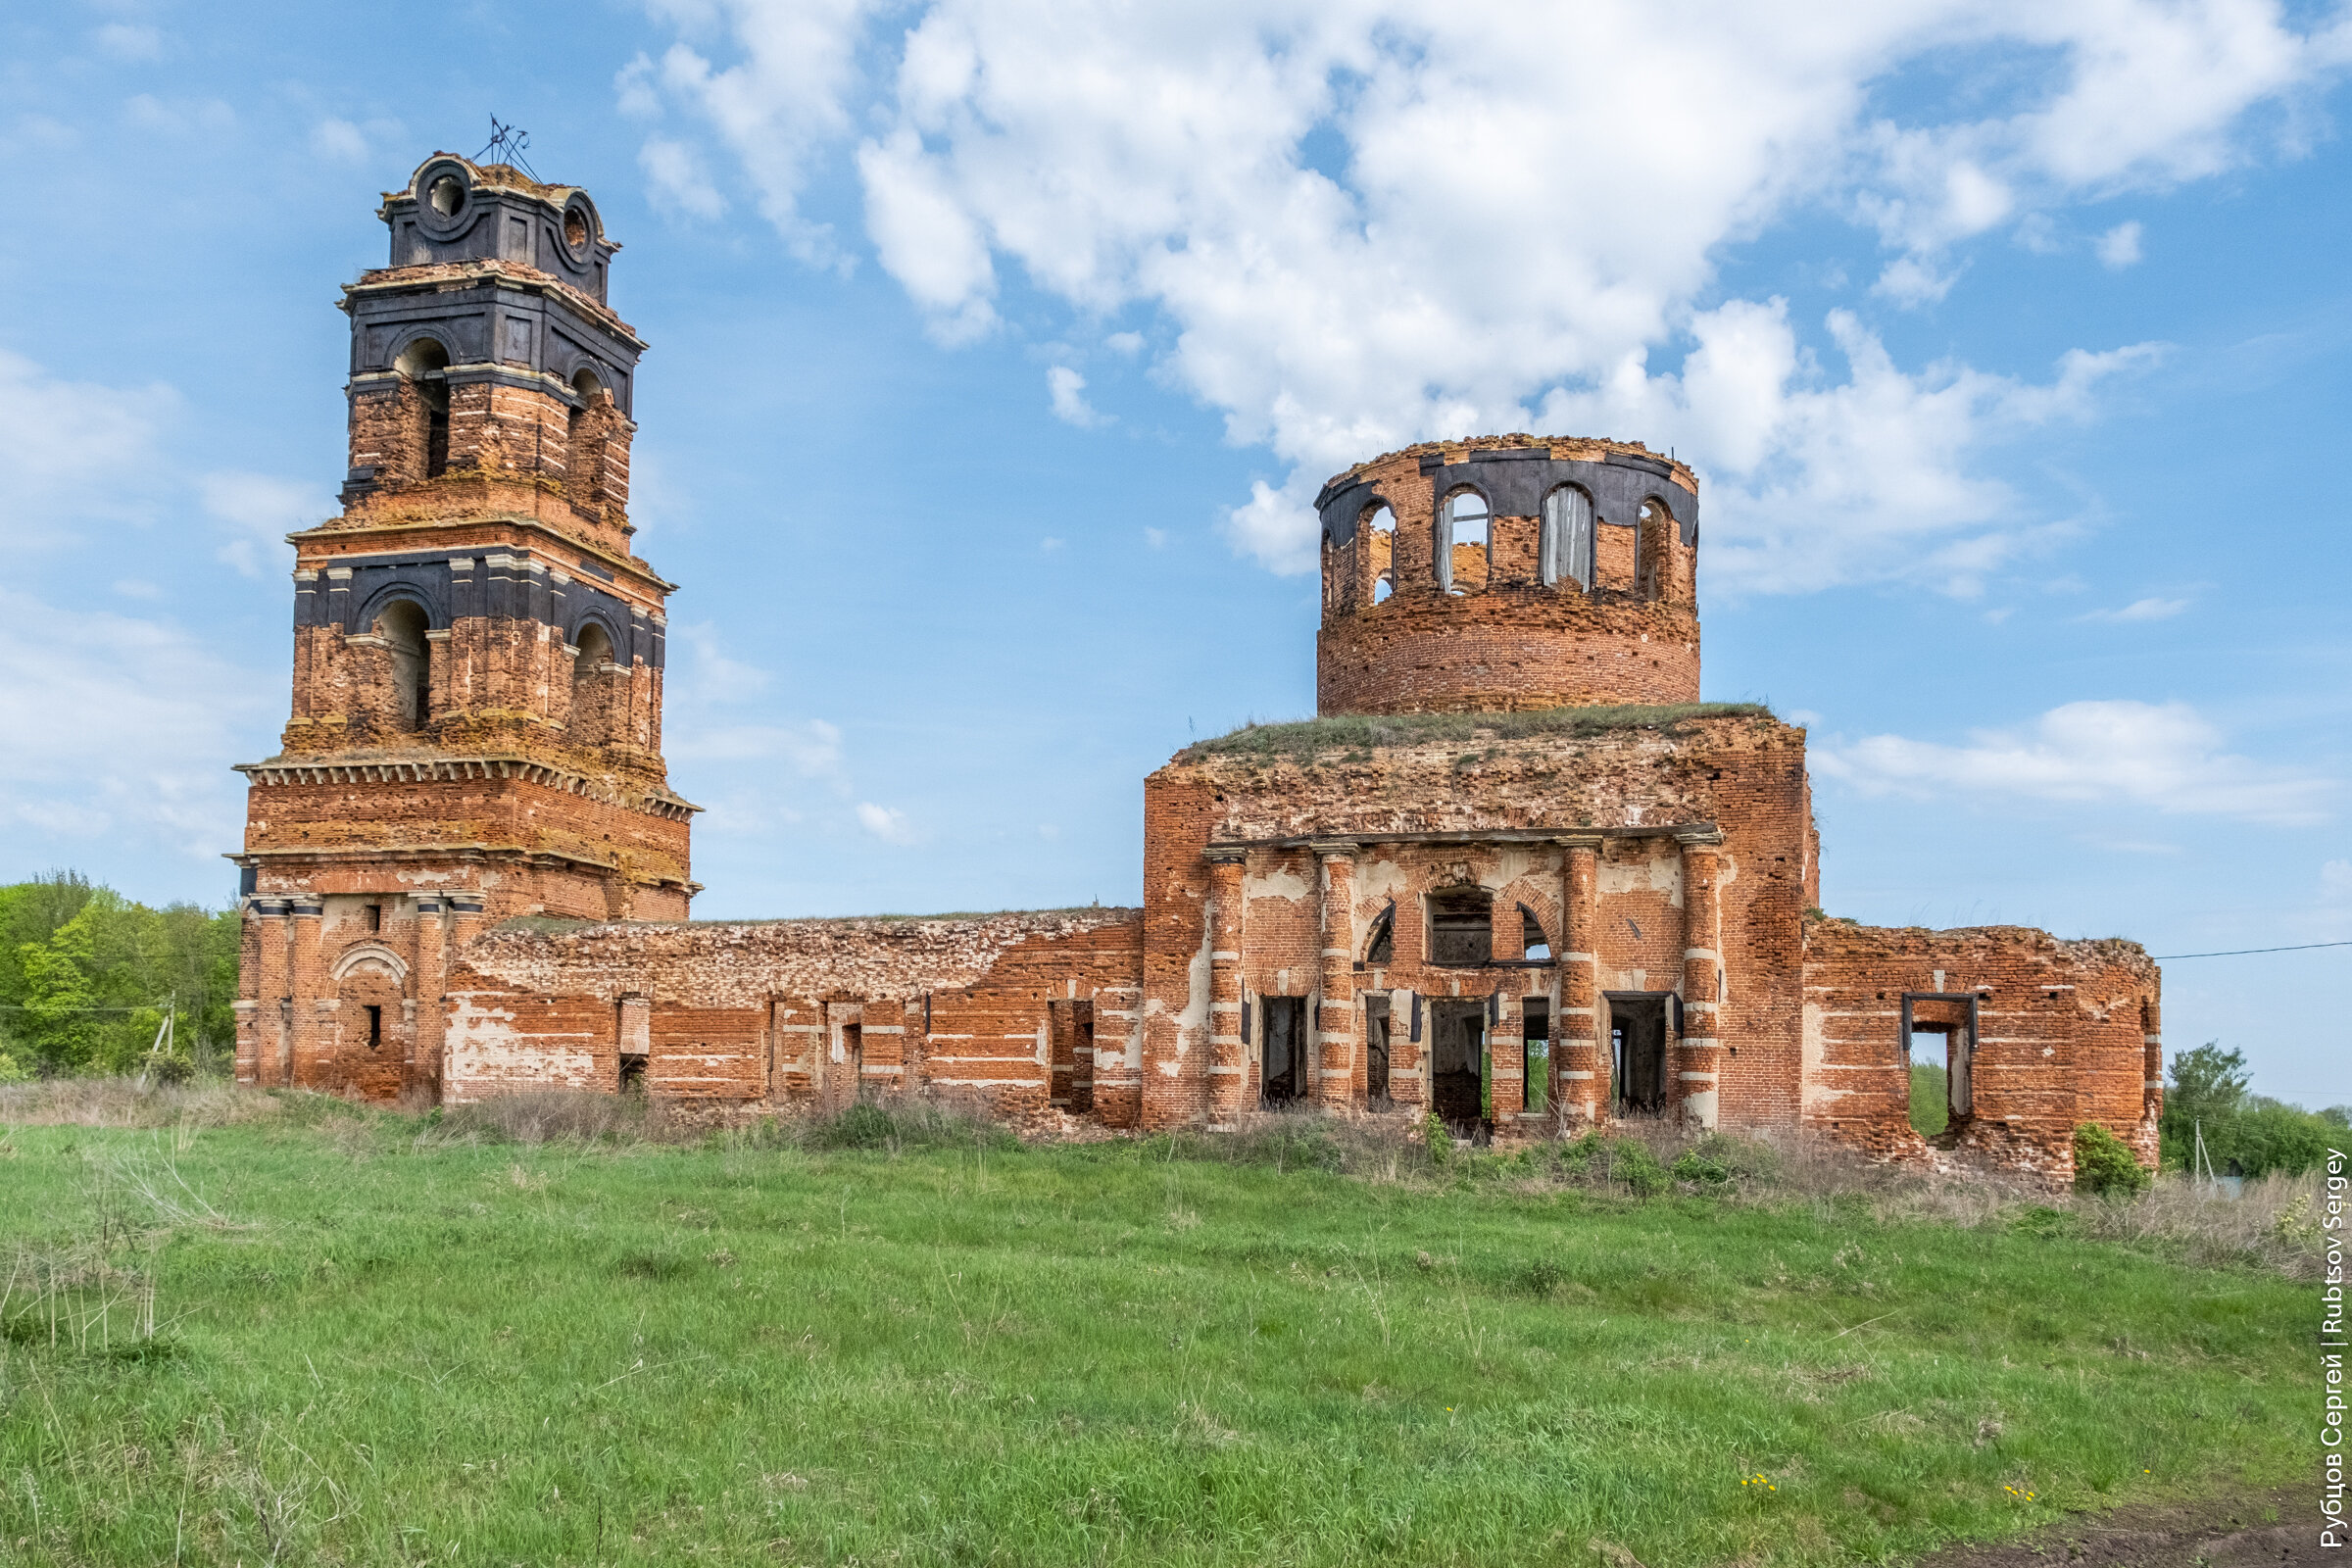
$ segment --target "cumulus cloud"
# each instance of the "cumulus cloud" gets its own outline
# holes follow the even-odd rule
[[[642,144],[639,163],[647,175],[653,200],[660,207],[701,220],[713,220],[723,215],[726,203],[705,171],[699,152],[683,142],[655,136]]]
[[[868,802],[858,804],[855,814],[865,831],[884,842],[899,845],[907,845],[914,842],[914,834],[905,810]]]
[[[262,576],[266,565],[283,564],[284,535],[316,525],[336,514],[334,499],[315,485],[253,472],[220,471],[200,476],[197,487],[205,513],[234,532],[219,551],[217,557],[250,578]]]
[[[2119,224],[2100,235],[2094,248],[2100,262],[2109,269],[2119,270],[2136,264],[2142,257],[2142,224],[2134,220]]]
[[[120,388],[63,380],[24,357],[0,349],[0,516],[7,519],[0,536],[16,547],[50,545],[89,525],[143,521],[153,515],[162,496],[157,445],[160,428],[175,415],[180,400],[172,388],[159,382],[143,388]]]
[[[2343,72],[2352,25],[2330,17],[2302,31],[2263,0],[2062,0],[2056,4],[1832,0],[1802,12],[1698,0],[1668,24],[1634,0],[1533,9],[1496,0],[1210,0],[1109,8],[1077,0],[923,0],[910,12],[850,0],[671,0],[659,7],[685,36],[629,90],[678,107],[737,159],[779,231],[807,250],[811,176],[849,141],[875,253],[947,342],[990,331],[1006,269],[1087,317],[1151,309],[1174,329],[1157,373],[1222,412],[1230,440],[1268,447],[1289,471],[1258,483],[1226,521],[1233,542],[1278,570],[1312,566],[1307,499],[1336,467],[1406,441],[1504,428],[1635,434],[1691,457],[1708,471],[1715,580],[1782,588],[1903,571],[1967,585],[2033,541],[2014,495],[1976,466],[1987,444],[2084,411],[2096,384],[2147,351],[2082,354],[2034,382],[1951,367],[1902,368],[1850,317],[1830,318],[1843,379],[1810,362],[1777,302],[1736,299],[1700,309],[1726,249],[1801,210],[1844,213],[1885,246],[1878,295],[1903,306],[1940,299],[1965,273],[1964,241],[2081,202],[2209,175],[2268,151],[2259,128]],[[1791,516],[1815,500],[1856,508],[1785,563]],[[1952,89],[1880,90],[1907,66],[1969,64]],[[1688,349],[1679,371],[1650,360]]]
[[[1091,406],[1084,396],[1086,377],[1067,366],[1055,366],[1049,368],[1047,375],[1052,411],[1056,417],[1079,428],[1094,428],[1108,422],[1109,417]]]
[[[122,23],[104,24],[96,30],[92,37],[101,51],[119,60],[129,62],[151,62],[161,58],[163,41],[160,31],[153,26]]]
[[[0,818],[18,863],[38,864],[45,854],[70,858],[72,848],[37,849],[41,840],[108,839],[209,859],[238,844],[243,789],[229,765],[270,729],[272,681],[220,659],[210,643],[164,621],[54,607],[26,595],[0,588],[0,728],[11,740],[0,752]]]
[[[1955,746],[1886,735],[1812,750],[1816,770],[1868,794],[1901,794],[1918,798],[2017,796],[2065,803],[2139,806],[2167,813],[2212,815],[2286,826],[2326,820],[2337,786],[2329,780],[2228,753],[2221,732],[2184,703],[2156,705],[2132,701],[2084,701],[2054,708],[2025,729],[1973,731],[1968,745]]]
[[[2192,601],[2186,598],[2172,599],[2146,596],[2121,608],[2094,610],[2080,617],[2085,621],[2112,623],[2130,623],[2162,620],[2178,615],[2189,607]]]

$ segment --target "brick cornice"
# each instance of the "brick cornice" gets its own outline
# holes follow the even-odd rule
[[[681,822],[704,808],[666,791],[624,791],[580,772],[520,756],[494,756],[362,760],[279,760],[233,765],[252,785],[343,784],[386,784],[474,779],[516,780]]]

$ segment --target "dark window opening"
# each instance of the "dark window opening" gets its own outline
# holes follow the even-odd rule
[[[1290,1103],[1307,1097],[1309,1067],[1304,998],[1270,997],[1259,999],[1262,1022],[1261,1072],[1261,1097],[1268,1105]]]
[[[1548,998],[1530,997],[1523,1003],[1523,1078],[1526,1111],[1541,1114],[1549,1107],[1551,1020]]]
[[[450,425],[449,393],[445,382],[426,382],[419,387],[426,411],[424,453],[424,477],[439,477],[447,471],[449,463]]]
[[[426,636],[428,624],[424,611],[412,601],[399,600],[386,607],[376,619],[374,630],[389,650],[393,704],[392,718],[399,729],[413,732],[425,728],[430,719],[430,644]]]
[[[1386,1104],[1390,1095],[1390,1044],[1392,1019],[1390,998],[1374,997],[1365,1001],[1366,1085],[1367,1101],[1375,1105]]]
[[[1049,1002],[1049,1096],[1051,1104],[1075,1116],[1093,1112],[1096,1064],[1094,1031],[1094,1005],[1092,1002],[1056,1001]]]
[[[379,1049],[382,1043],[382,1007],[378,1004],[367,1004],[365,1008],[367,1031],[367,1046],[371,1051]]]
[[[1384,966],[1394,960],[1394,934],[1396,907],[1392,902],[1376,919],[1367,945],[1365,961],[1368,966]]]
[[[1491,963],[1493,956],[1493,897],[1481,888],[1430,895],[1430,963],[1441,966],[1475,967]]]
[[[648,1056],[643,1054],[623,1053],[619,1059],[619,1088],[622,1093],[644,1093],[647,1083]]]
[[[370,903],[363,907],[364,930],[371,934],[381,933],[384,907],[379,904]]]
[[[1667,1010],[1664,997],[1619,997],[1612,994],[1608,999],[1615,1111],[1620,1116],[1662,1114],[1667,1104]]]
[[[1486,1120],[1487,1004],[1480,1000],[1444,999],[1431,1002],[1432,1037],[1429,1058],[1433,1110],[1450,1128],[1472,1131]]]
[[[1523,956],[1524,960],[1548,962],[1552,957],[1551,947],[1535,911],[1524,903],[1517,906],[1522,922]]]

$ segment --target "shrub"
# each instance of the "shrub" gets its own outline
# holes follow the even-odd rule
[[[1603,1141],[1606,1153],[1605,1171],[1608,1180],[1626,1185],[1638,1197],[1655,1196],[1670,1189],[1673,1179],[1668,1170],[1646,1145],[1628,1139]]]
[[[2075,1184],[2077,1191],[2099,1196],[2132,1196],[2143,1192],[2152,1184],[2152,1173],[2142,1167],[2130,1148],[2101,1126],[2084,1122],[2076,1129],[2074,1144],[2076,1170]]]
[[[875,1149],[888,1147],[897,1136],[898,1129],[890,1113],[878,1105],[864,1101],[850,1105],[840,1116],[817,1127],[812,1141],[820,1148],[845,1149]]]
[[[1449,1163],[1455,1148],[1454,1141],[1442,1120],[1435,1112],[1425,1114],[1423,1126],[1426,1144],[1433,1163],[1442,1167]]]

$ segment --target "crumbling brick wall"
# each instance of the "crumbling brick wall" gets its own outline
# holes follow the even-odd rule
[[[858,1087],[865,1092],[936,1091],[973,1100],[1008,1117],[1043,1113],[1049,1095],[1049,1019],[1054,1001],[1095,1002],[1096,1115],[1114,1125],[1133,1124],[1141,1043],[1133,1029],[1143,929],[1136,909],[1085,909],[929,919],[805,920],[717,925],[512,926],[487,932],[465,948],[451,983],[449,1098],[480,1099],[517,1081],[617,1089],[631,1004],[647,1017],[647,1090],[672,1100],[741,1102],[775,1109],[847,1102],[839,1077],[849,1070],[847,1029],[856,1028]]]
[[[2125,941],[2062,941],[2031,928],[1884,929],[1811,918],[1805,927],[1803,1113],[1805,1126],[1881,1158],[1929,1161],[1934,1153],[1909,1123],[1910,1042],[1901,1039],[1900,1016],[1904,993],[1976,995],[1980,1037],[1974,1043],[1972,1114],[1958,1119],[1944,1144],[1958,1156],[2061,1182],[2072,1178],[2074,1128],[2094,1121],[2132,1145],[2144,1162],[2153,1166],[2162,1091],[2149,1082],[2159,975],[2142,948]],[[1918,1019],[1933,1024],[1958,1023],[1960,1014],[1923,1010]]]

